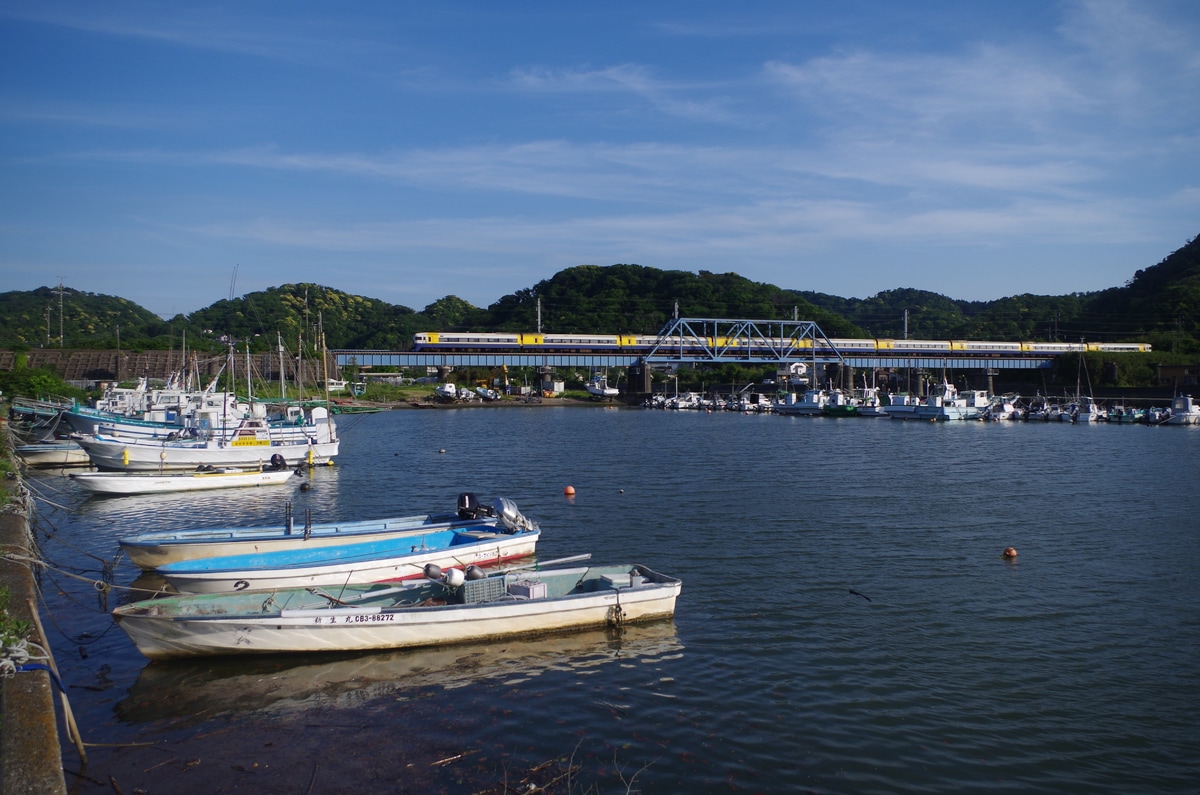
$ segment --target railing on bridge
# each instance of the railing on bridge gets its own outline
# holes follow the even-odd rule
[[[665,327],[644,357],[647,363],[725,362],[730,363],[787,364],[805,359],[815,363],[819,337],[839,363],[845,363],[842,355],[814,321],[797,321],[731,320],[707,318],[676,318]]]

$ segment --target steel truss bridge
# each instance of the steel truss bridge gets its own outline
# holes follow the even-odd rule
[[[638,352],[590,351],[564,352],[548,346],[545,351],[481,349],[451,352],[432,351],[408,352],[345,349],[329,351],[339,368],[355,366],[369,370],[393,371],[407,367],[418,367],[451,369],[464,367],[603,368],[642,365],[650,367],[725,363],[755,365],[775,365],[782,369],[799,362],[811,366],[836,363],[846,367],[862,369],[889,368],[956,369],[1051,369],[1055,354],[1011,356],[1001,355],[944,355],[940,353],[888,351],[886,355],[843,355],[813,321],[743,320],[676,318],[663,328],[652,345]]]

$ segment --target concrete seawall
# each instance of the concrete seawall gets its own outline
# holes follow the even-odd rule
[[[57,724],[54,686],[49,672],[42,670],[23,671],[0,680],[0,791],[5,795],[67,795]],[[25,563],[9,560],[7,556],[27,557],[35,554],[28,513],[28,506],[22,501],[19,477],[6,478],[0,484],[0,576],[0,583],[9,593],[8,613],[13,619],[27,621],[36,627],[29,605],[37,605],[36,584],[31,570]],[[17,472],[6,421],[0,419],[0,458],[13,463],[12,472]],[[43,646],[47,643],[35,630],[31,640]]]

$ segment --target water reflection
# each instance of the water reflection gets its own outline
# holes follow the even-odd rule
[[[352,708],[385,696],[422,688],[458,689],[486,681],[511,686],[551,671],[586,673],[613,663],[648,662],[682,654],[683,648],[672,620],[613,628],[420,650],[347,655],[277,655],[147,663],[124,699],[115,706],[120,720],[133,724],[181,719],[180,727],[219,717],[277,717],[318,707]]]

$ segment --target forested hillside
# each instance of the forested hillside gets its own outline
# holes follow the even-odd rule
[[[280,336],[288,350],[319,344],[321,330],[329,348],[409,350],[415,332],[425,330],[531,331],[538,328],[565,333],[656,333],[672,316],[812,320],[829,336],[954,339],[1102,341],[1142,340],[1152,342],[1156,351],[1200,355],[1200,242],[1193,240],[1156,265],[1137,271],[1126,285],[1097,293],[1056,296],[1019,295],[988,302],[969,302],[915,289],[889,290],[864,299],[839,297],[754,282],[736,274],[664,270],[631,264],[576,266],[480,309],[451,294],[418,311],[316,284],[288,284],[225,301],[166,320],[122,298],[48,287],[32,291],[0,293],[0,348],[57,347],[142,350],[179,348],[185,341],[192,350],[223,350],[228,339],[250,341],[253,351],[273,350]]]

